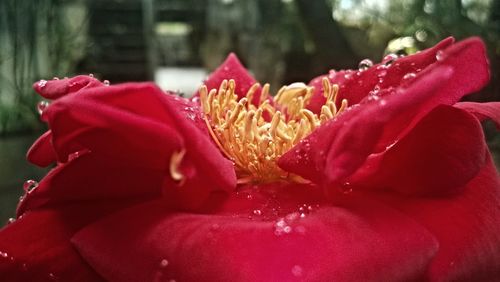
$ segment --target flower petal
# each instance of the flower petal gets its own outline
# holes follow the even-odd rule
[[[256,83],[256,81],[242,64],[234,53],[230,53],[226,59],[208,78],[204,83],[207,86],[208,90],[214,89],[218,89],[221,84],[223,80],[227,80],[232,79],[235,81],[235,92],[238,96],[240,98],[244,97],[252,85]],[[259,101],[260,97],[261,88],[259,87],[254,94],[252,103],[256,104]],[[197,96],[198,92],[194,95]]]
[[[332,183],[341,181],[359,168],[370,154],[376,152],[378,143],[387,130],[388,124],[395,123],[402,126],[406,125],[399,120],[409,123],[414,116],[424,114],[426,103],[430,97],[436,95],[441,88],[441,82],[449,79],[452,73],[450,68],[443,67],[435,69],[430,75],[419,77],[409,88],[399,88],[395,94],[387,95],[383,98],[353,107],[328,123],[318,128],[301,142],[282,156],[278,163],[282,169],[294,173],[318,183]],[[395,130],[391,130],[392,137],[384,139],[394,142],[399,132]],[[302,165],[297,159],[306,160],[309,164]]]
[[[54,102],[44,113],[52,130],[54,147],[60,162],[65,162],[73,153],[88,150],[101,157],[121,161],[134,167],[138,166],[150,171],[163,171],[166,179],[166,189],[176,189],[176,185],[167,179],[171,176],[170,168],[173,155],[182,151],[188,152],[182,161],[191,163],[193,172],[186,178],[192,181],[182,181],[184,190],[194,192],[189,194],[190,200],[184,203],[202,203],[213,189],[231,191],[236,185],[236,177],[233,165],[228,159],[224,158],[210,137],[198,106],[189,100],[166,94],[153,85],[145,83],[132,83],[113,86],[88,89],[80,91],[77,95],[69,95]],[[192,183],[198,183],[191,190],[186,188]]]
[[[428,277],[430,281],[493,281],[500,276],[500,221],[500,178],[488,153],[486,164],[475,178],[468,183],[463,192],[453,197],[439,198],[416,198],[410,197],[406,198],[386,196],[385,202],[402,211],[426,227],[439,240],[439,250],[429,269]]]
[[[81,257],[71,244],[70,239],[76,231],[99,217],[112,211],[122,206],[109,202],[104,203],[100,202],[85,205],[75,204],[69,206],[60,206],[56,209],[41,210],[27,214],[0,230],[0,280],[5,281],[100,281],[104,281]]]
[[[108,101],[103,103],[102,99],[79,98],[92,95],[83,93],[78,96],[70,96],[58,100],[49,107],[44,114],[48,117],[53,136],[53,142],[59,161],[65,162],[70,154],[85,149],[120,160],[144,165],[156,169],[161,169],[166,167],[168,163],[168,157],[173,151],[180,150],[183,145],[182,138],[176,130],[168,122],[143,114],[137,113],[124,107],[122,108]],[[126,106],[134,107],[138,102],[138,106],[146,106],[142,111],[147,112],[146,100],[150,105],[154,102],[147,87],[134,87],[126,86],[122,88],[109,86],[111,91],[98,94],[123,99]],[[151,106],[150,112],[157,110]]]
[[[57,159],[57,156],[52,145],[52,134],[50,130],[41,135],[29,149],[27,155],[27,160],[32,163],[38,166],[42,167],[46,167],[53,163],[55,163]]]
[[[471,102],[461,102],[454,105],[456,107],[467,111],[473,114],[481,121],[487,119],[491,119],[496,125],[500,131],[500,102],[479,103]]]
[[[91,76],[81,75],[70,78],[47,80],[41,80],[33,84],[33,89],[38,93],[45,98],[50,99],[57,99],[66,95],[77,92],[83,89],[87,89],[100,86],[104,86],[104,84],[99,81]]]
[[[472,38],[458,43],[444,50],[441,56],[442,60],[428,67],[408,82],[393,90],[389,88],[382,90],[383,96],[372,98],[368,98],[333,120],[318,129],[284,155],[279,161],[279,165],[284,169],[302,176],[318,183],[327,182],[329,188],[334,181],[341,183],[361,166],[370,154],[383,152],[389,146],[407,134],[419,120],[440,104],[451,105],[457,102],[463,96],[482,87],[488,80],[489,74],[484,45],[480,39]],[[296,164],[298,158],[309,159],[309,164],[304,167]]]
[[[485,144],[481,126],[473,116],[462,110],[449,106],[442,105],[436,108],[419,122],[408,134],[380,156],[376,167],[369,166],[373,174],[367,178],[352,182],[359,183],[370,189],[383,188],[409,195],[439,196],[452,194],[461,190],[478,173],[485,163],[485,153],[487,149]]]
[[[311,111],[319,112],[322,106],[325,102],[325,98],[322,94],[322,81],[323,77],[327,77],[332,84],[337,84],[340,86],[339,97],[339,102],[343,99],[347,99],[351,105],[359,103],[362,100],[372,91],[377,88],[381,89],[385,89],[398,86],[404,81],[403,77],[409,73],[417,73],[436,62],[436,54],[441,50],[443,50],[453,44],[454,40],[451,36],[440,42],[436,45],[419,53],[402,58],[393,59],[391,66],[385,61],[363,71],[346,70],[337,72],[331,71],[329,75],[323,75],[312,80],[309,85],[315,87],[314,94],[308,107]]]
[[[323,207],[303,218],[291,215],[279,221],[264,221],[248,219],[247,214],[237,215],[208,215],[173,213],[161,202],[152,203],[118,213],[82,230],[72,240],[80,252],[95,269],[109,281],[167,281],[171,279],[186,281],[326,281],[336,280],[346,281],[415,280],[425,274],[426,267],[437,248],[435,241],[425,229],[394,210],[364,197],[353,197],[349,200],[345,200],[342,207]],[[394,249],[396,245],[405,247]]]
[[[90,201],[119,200],[134,199],[139,200],[150,199],[161,195],[162,182],[165,177],[165,171],[148,169],[137,164],[124,163],[113,159],[109,159],[97,154],[84,152],[66,163],[59,165],[53,169],[43,178],[35,189],[26,193],[19,205],[17,212],[18,216],[23,215],[26,211],[55,206],[63,204]]]

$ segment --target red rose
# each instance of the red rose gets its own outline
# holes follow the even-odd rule
[[[270,98],[267,85],[260,88],[232,54],[208,79],[195,98],[189,100],[166,94],[150,83],[133,83],[108,86],[89,76],[39,82],[33,86],[43,97],[55,100],[41,113],[50,128],[29,150],[28,159],[39,166],[58,163],[34,189],[28,189],[18,208],[18,219],[0,230],[0,281],[100,281],[332,281],[495,280],[500,274],[500,180],[485,143],[479,121],[488,117],[500,124],[500,103],[459,103],[462,97],[483,87],[490,78],[483,43],[474,37],[455,44],[448,38],[432,48],[404,58],[388,57],[380,64],[359,69],[335,72],[312,80],[309,85],[295,84],[282,88],[276,97]]]

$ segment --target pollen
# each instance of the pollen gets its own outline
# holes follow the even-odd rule
[[[260,85],[255,83],[248,91],[244,97],[238,100],[238,96],[235,92],[235,80],[224,80],[218,89],[213,89],[209,91],[205,85],[200,88],[200,98],[206,124],[209,131],[214,141],[226,157],[233,161],[238,177],[238,183],[258,183],[284,180],[296,182],[304,182],[305,180],[296,175],[289,174],[278,167],[277,161],[281,156],[322,124],[333,118],[345,110],[347,106],[347,100],[342,100],[338,109],[336,103],[339,86],[330,84],[329,79],[323,78],[323,91],[326,101],[322,107],[319,116],[306,108],[312,97],[314,88],[301,83],[295,83],[282,87],[273,98],[269,94],[269,83],[262,86],[260,98],[255,102],[254,96]]]

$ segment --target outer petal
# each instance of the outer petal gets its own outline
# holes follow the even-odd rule
[[[481,126],[473,116],[462,110],[443,105],[438,107],[420,121],[405,137],[400,140],[385,153],[371,156],[368,163],[356,173],[374,173],[368,177],[355,179],[356,175],[352,176],[350,182],[363,185],[369,189],[386,188],[405,194],[414,194],[431,196],[448,195],[459,191],[478,173],[485,163],[485,152],[487,151]]]
[[[473,114],[480,120],[491,119],[496,123],[498,129],[500,130],[500,102],[479,103],[471,102],[460,102],[453,106],[458,108],[463,109]]]
[[[323,207],[303,218],[294,213],[275,221],[248,220],[248,214],[218,215],[173,214],[161,203],[154,203],[127,210],[82,230],[73,239],[80,252],[99,273],[111,281],[168,281],[172,279],[188,281],[362,281],[415,280],[421,278],[437,246],[433,238],[417,224],[397,212],[367,198],[352,195],[344,199],[342,207]]]
[[[115,86],[96,88],[81,91],[76,95],[69,95],[54,102],[43,114],[48,118],[53,134],[53,143],[60,162],[65,162],[72,153],[89,149],[92,153],[105,158],[112,159],[153,171],[163,171],[166,178],[170,177],[170,164],[173,154],[183,151],[187,152],[182,162],[192,164],[192,173],[185,176],[193,181],[182,182],[193,189],[189,195],[195,204],[203,201],[211,190],[233,190],[236,184],[236,177],[232,163],[224,157],[211,141],[198,108],[190,101],[164,93],[152,84],[124,84]],[[172,182],[165,189],[174,189]],[[189,186],[195,182],[197,186]]]
[[[300,143],[282,156],[279,161],[279,166],[285,170],[300,175],[317,183],[334,182],[343,180],[361,166],[369,155],[377,150],[377,145],[387,129],[389,123],[404,119],[408,124],[413,117],[426,111],[424,107],[426,102],[441,89],[441,81],[449,79],[452,71],[448,68],[439,68],[429,75],[420,77],[408,88],[401,88],[394,94],[353,107],[332,121],[317,129]],[[399,136],[392,129],[392,143]],[[300,159],[310,162],[304,165],[295,160]]]
[[[409,73],[418,73],[436,62],[436,54],[441,50],[445,49],[453,44],[454,39],[450,37],[445,39],[433,47],[416,54],[402,58],[384,60],[384,61],[364,71],[354,70],[348,70],[336,72],[332,70],[329,75],[323,75],[312,80],[309,84],[315,87],[314,95],[308,107],[315,112],[319,112],[326,99],[322,95],[322,82],[323,77],[327,77],[332,83],[340,85],[339,100],[346,98],[351,105],[358,103],[371,93],[376,94],[379,89],[387,89],[393,87],[397,87],[405,80],[404,76]]]
[[[207,86],[208,90],[214,89],[218,89],[223,80],[234,79],[236,83],[236,87],[235,92],[240,98],[244,97],[252,85],[256,83],[255,79],[253,78],[242,64],[234,53],[230,53],[226,59],[208,78],[204,83]],[[252,103],[257,103],[260,98],[260,86],[255,93]]]
[[[388,197],[384,200],[390,205],[396,207],[419,222],[435,235],[439,242],[439,250],[429,269],[429,277],[431,281],[496,281],[500,275],[500,218],[500,178],[493,164],[489,155],[487,155],[487,162],[478,175],[470,181],[462,193],[453,197],[443,198],[412,198]]]
[[[34,190],[27,192],[20,203],[17,212],[18,216],[22,216],[26,211],[39,209],[43,207],[52,207],[67,203],[72,203],[86,201],[124,200],[131,199],[142,200],[160,196],[162,185],[166,172],[162,170],[154,170],[142,167],[138,164],[131,164],[109,159],[94,153],[80,153],[80,156],[74,158],[67,163],[59,165],[48,173]]]
[[[104,84],[99,81],[91,76],[81,75],[70,78],[56,79],[47,81],[45,80],[41,80],[33,84],[33,89],[38,93],[45,98],[50,99],[57,99],[66,95],[77,92],[83,89],[87,89],[100,86],[104,86]]]
[[[32,163],[38,166],[42,167],[46,167],[53,163],[57,161],[57,157],[52,144],[52,134],[50,130],[49,130],[40,136],[30,148],[27,154],[27,160]]]
[[[486,60],[484,45],[479,39],[473,38],[461,42],[446,49],[440,56],[441,60],[425,69],[414,78],[393,91],[386,89],[381,91],[384,95],[370,97],[336,119],[315,131],[300,144],[285,154],[280,160],[280,166],[284,169],[318,182],[342,182],[351,174],[359,168],[370,154],[383,152],[388,147],[408,133],[419,120],[438,105],[443,104],[452,105],[464,95],[477,90],[485,84],[489,77],[488,65]],[[304,167],[296,165],[299,154],[302,159],[309,159],[310,165]],[[306,147],[313,148],[309,153]],[[451,78],[449,72],[451,68],[452,72]]]
[[[108,201],[107,203],[95,202],[90,205],[74,204],[70,206],[60,206],[56,209],[42,210],[26,214],[21,218],[0,230],[0,281],[103,281],[101,277],[83,260],[71,244],[69,240],[79,229],[97,218],[114,210],[120,206]]]

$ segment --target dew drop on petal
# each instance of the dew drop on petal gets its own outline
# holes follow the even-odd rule
[[[416,77],[416,74],[411,72],[409,73],[408,73],[403,76],[403,80],[409,80]]]
[[[160,267],[163,268],[167,267],[169,264],[168,260],[164,259],[162,259],[160,263]]]
[[[54,274],[53,273],[49,273],[48,278],[50,279],[48,280],[54,281],[58,281],[58,277]]]
[[[359,70],[362,71],[366,70],[371,67],[373,66],[373,62],[369,59],[364,59],[360,61],[358,65]]]
[[[7,220],[7,224],[11,224],[15,222],[17,220],[14,218],[10,218]]]
[[[59,80],[59,77],[53,77],[53,80]]]
[[[92,78],[94,78],[94,74],[90,73],[88,76]]]
[[[351,193],[352,193],[353,190],[351,186],[350,182],[347,181],[345,182],[341,185],[341,190],[343,194],[347,195]]]
[[[110,81],[108,80],[104,80],[103,83],[105,86],[109,86],[110,85]]]
[[[442,61],[443,59],[443,52],[444,51],[440,50],[436,52],[436,60],[438,61]]]
[[[34,190],[38,186],[38,182],[34,180],[28,180],[24,182],[23,187],[24,191],[28,193]]]
[[[8,253],[4,252],[1,252],[0,250],[0,257],[7,258],[8,257]]]
[[[302,267],[298,265],[294,265],[291,270],[292,274],[296,277],[301,277],[303,274],[303,269]]]
[[[396,59],[397,61],[398,56],[395,54],[391,53],[387,55],[383,58],[382,63],[387,66],[391,65]]]
[[[257,216],[261,216],[262,215],[262,211],[259,209],[255,209],[254,211],[253,209],[253,214]]]
[[[41,88],[45,87],[47,83],[47,80],[41,80],[38,82],[38,86]]]
[[[279,218],[274,225],[274,234],[278,236],[291,233],[292,229],[285,220],[284,218]]]
[[[37,103],[37,111],[40,115],[49,107],[50,103],[47,101],[41,101]]]

